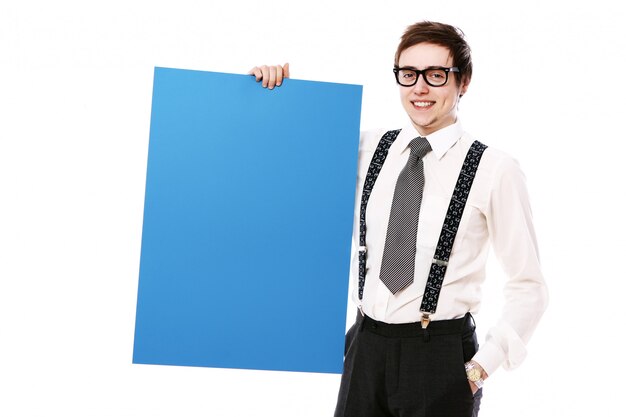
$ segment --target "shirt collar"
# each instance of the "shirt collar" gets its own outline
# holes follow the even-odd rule
[[[458,118],[455,123],[426,136],[426,138],[430,144],[434,154],[440,160],[445,154],[463,135],[463,128]],[[411,133],[412,137],[421,136],[411,122],[402,130]]]

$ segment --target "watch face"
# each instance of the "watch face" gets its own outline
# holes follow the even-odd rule
[[[468,370],[467,371],[467,376],[469,380],[473,382],[478,381],[481,377],[481,371],[476,368],[472,368]]]

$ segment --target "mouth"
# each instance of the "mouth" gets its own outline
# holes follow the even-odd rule
[[[425,101],[419,100],[421,101],[411,101],[411,102],[415,108],[420,109],[427,109],[433,106],[436,103],[433,101]]]

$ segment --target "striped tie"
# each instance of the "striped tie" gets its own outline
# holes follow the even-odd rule
[[[413,282],[414,274],[416,246],[416,238],[419,214],[425,180],[422,159],[432,148],[425,137],[417,137],[408,145],[411,149],[408,162],[399,175],[394,193],[381,266],[380,279],[390,290],[394,294]]]

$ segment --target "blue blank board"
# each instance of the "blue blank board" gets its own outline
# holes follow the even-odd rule
[[[334,373],[340,373],[342,367],[361,102],[362,86],[287,79],[277,90],[264,89],[252,76],[162,68],[155,69],[133,363]]]

